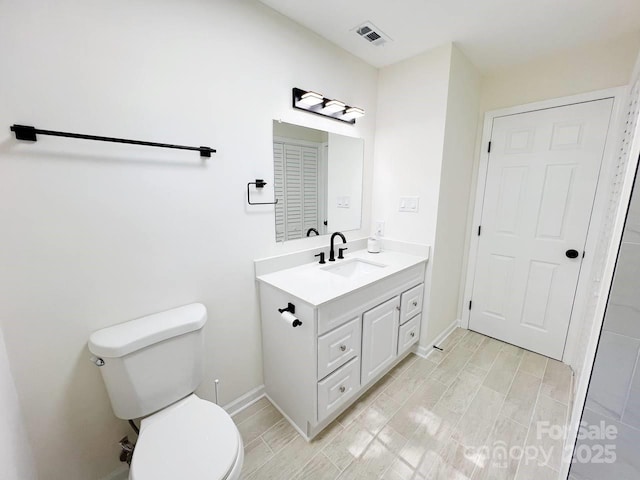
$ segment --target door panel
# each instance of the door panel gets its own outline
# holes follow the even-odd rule
[[[495,118],[493,124],[484,200],[470,323],[470,328],[485,334],[558,359],[562,356],[582,258],[568,259],[565,254],[567,249],[583,250],[586,239],[613,103],[612,99],[602,100]]]
[[[553,288],[554,278],[558,265],[545,262],[531,261],[527,280],[521,324],[543,330],[547,330],[547,320],[549,308],[549,301]]]
[[[489,274],[489,288],[487,302],[487,313],[503,319],[506,317],[506,309],[510,295],[510,286],[512,283],[514,263],[514,258],[500,255],[492,254],[490,258]]]
[[[523,191],[526,183],[527,171],[527,167],[504,167],[501,172],[501,182],[499,187],[496,217],[496,230],[504,234],[516,235],[517,233],[522,203]]]
[[[575,165],[549,165],[546,170],[540,208],[537,222],[536,237],[561,240],[563,237],[563,233],[567,216],[568,202],[574,177]]]

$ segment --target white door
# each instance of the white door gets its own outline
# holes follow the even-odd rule
[[[397,296],[363,314],[362,365],[362,385],[373,379],[395,360],[397,353],[399,320],[400,298]]]
[[[496,118],[493,122],[476,268],[469,325],[471,329],[556,359],[562,357],[582,259],[613,103],[612,98]]]

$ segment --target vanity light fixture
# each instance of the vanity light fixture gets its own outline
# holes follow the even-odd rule
[[[364,109],[357,107],[350,107],[346,109],[344,116],[346,118],[353,118],[353,119],[362,117],[365,113]]]
[[[336,113],[342,112],[345,110],[346,106],[344,103],[337,100],[331,100],[327,102],[324,105],[323,111],[324,111],[331,114]]]
[[[292,106],[297,109],[320,115],[347,123],[355,124],[356,119],[364,116],[365,112],[363,108],[349,106],[341,101],[324,97],[316,92],[293,88],[292,91]]]
[[[310,91],[303,94],[300,98],[299,102],[305,105],[314,106],[323,103],[324,98],[321,94],[311,91]]]

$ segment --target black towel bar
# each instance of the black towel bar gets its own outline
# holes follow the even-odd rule
[[[37,141],[37,134],[99,141],[147,146],[175,149],[199,151],[201,157],[211,157],[211,153],[216,153],[216,150],[205,146],[196,147],[134,140],[82,134],[39,129],[32,126],[18,125],[13,124],[9,129],[15,133],[16,140]]]

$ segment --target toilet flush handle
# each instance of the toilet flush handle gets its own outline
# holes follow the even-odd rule
[[[91,358],[90,356],[90,361],[96,365],[96,366],[101,367],[105,365],[105,361],[101,358],[93,356]]]

